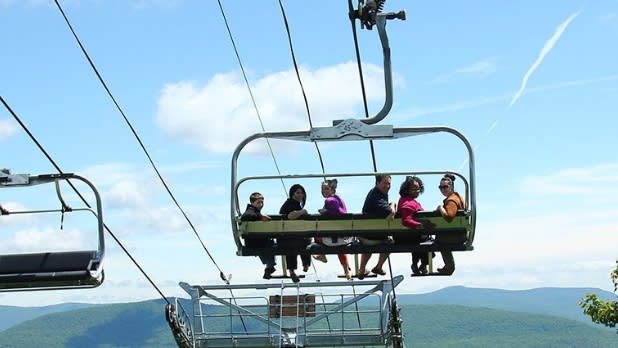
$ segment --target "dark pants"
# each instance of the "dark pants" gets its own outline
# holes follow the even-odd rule
[[[268,238],[247,238],[245,241],[245,246],[251,248],[271,248],[274,244],[272,239]],[[275,258],[274,254],[263,253],[259,255],[260,261],[261,259],[262,264],[269,268],[276,266]]]
[[[287,266],[287,270],[294,270],[298,268],[297,256],[300,255],[303,266],[307,267],[311,265],[311,257],[310,253],[305,248],[310,244],[310,240],[302,238],[299,239],[295,238],[281,238],[277,241],[280,248],[284,249],[289,248],[294,250],[294,252],[285,254]],[[297,251],[298,249],[302,250],[299,254]]]

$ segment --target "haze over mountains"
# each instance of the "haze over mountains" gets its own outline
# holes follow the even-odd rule
[[[402,308],[406,343],[429,347],[467,346],[472,347],[494,346],[515,347],[618,347],[618,336],[615,331],[592,323],[576,303],[586,294],[592,292],[605,299],[616,299],[614,294],[600,289],[582,288],[544,288],[514,291],[497,289],[480,289],[455,286],[424,294],[397,294],[398,301]],[[174,347],[175,343],[164,317],[164,301],[159,299],[135,303],[111,304],[79,304],[71,303],[42,307],[30,307],[0,306],[0,347],[51,346],[81,347],[88,346],[139,346]]]

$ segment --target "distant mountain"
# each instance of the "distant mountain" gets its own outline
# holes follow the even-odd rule
[[[445,288],[434,292],[423,294],[397,294],[398,304],[416,304],[427,305],[431,304],[450,305],[460,305],[474,307],[481,307],[513,311],[550,315],[575,320],[601,328],[606,327],[592,323],[589,317],[585,316],[582,309],[578,306],[578,302],[588,293],[595,293],[602,299],[616,299],[616,295],[610,292],[592,288],[540,288],[525,290],[510,290],[479,288],[471,288],[459,286]]]
[[[429,348],[490,347],[511,348],[534,347],[538,348],[547,347],[588,347],[618,348],[618,335],[614,332],[603,330],[572,320],[543,315],[474,307],[470,307],[455,305],[403,305],[401,312],[404,325],[404,335],[407,346]]]
[[[34,307],[0,306],[0,332],[12,326],[28,320],[33,319],[48,314],[68,311],[71,310],[86,308],[97,305],[92,304],[76,303],[64,303],[66,304],[49,305],[51,306]]]
[[[45,315],[19,324],[0,333],[0,348],[14,347],[78,347],[175,347],[176,345],[165,319],[164,310],[165,302],[161,300],[151,300],[146,302],[105,305]]]
[[[571,320],[541,315],[455,305],[403,305],[401,312],[405,341],[407,346],[435,347],[618,347],[618,335]],[[15,326],[0,333],[0,348],[23,347],[176,347],[175,343],[164,317],[164,303],[161,299],[136,303],[106,305],[46,315]],[[213,305],[206,310],[227,311]],[[222,332],[220,328],[208,326],[209,330]]]

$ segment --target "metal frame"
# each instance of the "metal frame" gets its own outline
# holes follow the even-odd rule
[[[191,296],[192,308],[192,316],[176,300],[176,307],[166,310],[169,323],[180,347],[286,347],[385,346],[400,338],[392,327],[391,309],[397,308],[393,289],[403,281],[403,276],[396,276],[392,280],[366,281],[356,284],[355,287],[360,287],[365,291],[358,293],[328,295],[329,290],[335,287],[350,286],[339,282],[228,285],[191,285],[183,282],[178,284]],[[256,294],[260,291],[276,290],[280,294],[291,293],[299,297],[302,291],[317,289],[322,294],[316,294],[315,311],[312,316],[286,318],[269,316],[270,301],[269,296]],[[252,296],[226,295],[230,297],[221,297],[218,292],[230,292],[239,290],[252,290]],[[241,323],[246,330],[239,332],[234,331],[233,322]],[[356,323],[345,323],[358,320],[358,328],[352,328]],[[193,324],[188,320],[193,316]],[[227,327],[221,332],[221,326]],[[237,304],[244,301],[248,304]],[[336,301],[328,301],[334,297]]]
[[[317,127],[307,131],[271,132],[257,133],[247,138],[237,146],[232,156],[231,167],[230,219],[232,227],[232,234],[240,255],[243,247],[238,234],[238,217],[240,213],[240,206],[238,192],[239,185],[248,180],[265,179],[279,179],[333,177],[366,176],[373,176],[378,174],[404,175],[408,172],[362,173],[344,173],[289,175],[258,176],[245,178],[238,180],[238,158],[244,147],[253,141],[262,138],[291,140],[308,142],[350,140],[354,141],[373,140],[392,140],[412,136],[439,133],[446,133],[456,136],[465,146],[468,153],[469,172],[467,178],[458,173],[453,173],[461,178],[466,186],[466,194],[467,208],[470,213],[470,220],[471,230],[467,244],[470,248],[473,244],[476,224],[476,210],[475,167],[474,152],[471,144],[465,136],[455,129],[444,126],[411,127],[397,128],[386,125],[368,125],[358,120],[349,119],[332,127]],[[416,172],[420,174],[438,174],[452,171],[442,171]]]
[[[90,211],[97,219],[97,225],[98,245],[96,250],[61,252],[53,252],[25,254],[0,255],[4,259],[17,264],[22,261],[26,263],[33,260],[52,260],[56,266],[62,265],[62,270],[47,269],[37,268],[27,272],[0,274],[0,291],[25,291],[88,288],[100,286],[104,280],[103,263],[105,248],[104,230],[101,197],[97,189],[90,181],[81,176],[72,173],[31,175],[27,174],[12,174],[7,170],[2,170],[0,174],[0,188],[11,187],[21,187],[52,183],[56,184],[56,193],[63,208],[52,210],[10,211],[3,209],[3,215],[24,214],[79,211]],[[96,211],[90,208],[79,208],[73,209],[68,206],[62,196],[58,182],[70,179],[79,180],[87,185],[93,192],[96,203]],[[83,265],[83,260],[87,258],[89,260],[87,265]]]

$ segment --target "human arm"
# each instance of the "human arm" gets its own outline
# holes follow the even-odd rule
[[[444,205],[438,207],[438,210],[442,216],[447,222],[451,222],[457,214],[458,206],[454,200],[450,199],[447,199]]]
[[[269,221],[273,219],[269,216],[265,214],[261,214],[261,221]]]
[[[282,206],[279,213],[284,216],[288,219],[293,220],[297,219],[306,214],[308,214],[307,210],[302,208],[299,202],[292,199],[288,199]]]
[[[291,211],[291,212],[287,214],[287,218],[291,220],[294,220],[299,218],[303,216],[304,215],[308,214],[307,210],[303,208],[303,209]]]
[[[420,228],[422,224],[414,218],[414,215],[416,211],[415,209],[408,205],[404,205],[400,206],[400,212],[402,224],[403,225],[411,229],[415,229]]]

